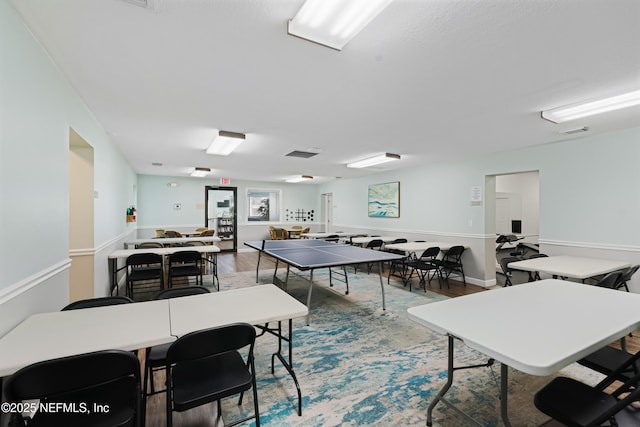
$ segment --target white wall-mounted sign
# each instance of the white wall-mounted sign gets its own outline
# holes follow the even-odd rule
[[[482,202],[482,187],[480,186],[475,186],[471,187],[471,196],[470,201],[473,202]]]

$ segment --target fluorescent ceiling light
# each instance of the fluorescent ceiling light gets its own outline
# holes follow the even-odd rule
[[[608,98],[556,108],[550,110],[542,111],[541,116],[545,119],[555,123],[560,123],[607,112],[634,106],[640,105],[640,90]]]
[[[228,155],[238,147],[246,138],[245,134],[241,133],[225,131],[220,130],[206,151],[207,154],[218,155]]]
[[[196,167],[192,173],[191,174],[192,177],[206,177],[211,171],[211,169],[209,168],[200,167]]]
[[[306,0],[296,15],[288,22],[288,34],[302,38],[334,49],[340,50],[357,34],[379,14],[393,0]]]
[[[312,180],[313,178],[313,176],[305,175],[300,175],[302,176],[297,176],[286,180],[286,182],[293,183],[304,182],[302,181]]]
[[[361,168],[368,167],[384,163],[395,160],[399,160],[401,157],[400,155],[388,153],[384,153],[374,157],[359,161],[347,164],[347,167],[352,168]]]

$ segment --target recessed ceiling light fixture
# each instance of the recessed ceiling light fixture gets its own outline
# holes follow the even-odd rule
[[[603,99],[595,100],[552,109],[541,112],[541,117],[555,123],[560,123],[625,108],[640,105],[640,90],[635,90],[624,94]]]
[[[239,146],[246,139],[246,135],[242,133],[232,132],[220,130],[206,151],[207,154],[227,156]]]
[[[296,15],[288,22],[288,34],[296,36],[340,51],[346,44],[380,13],[393,0],[306,0]]]
[[[359,161],[347,164],[347,167],[352,168],[363,168],[372,166],[384,163],[395,160],[401,159],[401,156],[397,154],[387,153],[383,153],[383,154]]]
[[[211,171],[211,169],[209,168],[199,167],[195,167],[191,174],[192,177],[206,177]]]
[[[302,176],[297,176],[286,180],[286,182],[293,183],[297,183],[305,181],[312,180],[313,178],[313,176],[307,175],[300,175]]]

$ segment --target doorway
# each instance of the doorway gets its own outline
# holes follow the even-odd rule
[[[499,262],[506,257],[514,257],[525,259],[539,252],[538,242],[539,234],[539,199],[540,191],[538,170],[493,176],[495,193],[493,198],[495,211],[492,217],[494,223],[486,225],[488,233],[494,227],[495,236],[493,240],[503,235],[501,243],[495,243],[496,277],[498,285],[502,285],[504,277]],[[513,272],[512,283],[516,284],[528,281],[528,275],[523,272]]]
[[[69,256],[72,260],[69,281],[69,295],[70,301],[95,297],[94,279],[94,148],[72,129],[69,129]]]
[[[333,217],[333,206],[332,193],[325,193],[321,195],[322,201],[322,217],[324,220],[324,229],[323,231],[328,233],[332,231]]]
[[[223,251],[230,252],[237,252],[237,187],[225,187],[205,186],[205,226],[209,229],[216,229],[215,235],[222,239],[215,244]]]

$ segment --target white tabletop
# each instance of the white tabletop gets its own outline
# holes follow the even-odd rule
[[[346,240],[351,242],[349,243],[360,245],[365,245],[371,241],[377,239],[379,239],[386,243],[392,242],[398,238],[399,237],[387,236],[368,236],[366,237],[354,237],[349,240],[349,239]]]
[[[139,253],[152,253],[160,255],[168,255],[172,253],[183,251],[196,251],[202,253],[215,253],[220,252],[220,248],[214,245],[202,245],[198,246],[188,246],[174,247],[152,248],[128,249],[122,249],[114,251],[108,255],[108,259],[119,259],[126,258],[131,255]]]
[[[193,237],[185,237],[163,238],[145,238],[133,239],[125,242],[125,247],[151,242],[154,243],[166,244],[185,243],[197,241],[198,242],[212,243],[221,241],[220,237],[214,236],[195,236]]]
[[[452,335],[462,340],[467,345],[511,367],[532,375],[548,375],[557,371],[640,327],[640,295],[560,280],[549,279],[540,281],[482,292],[415,307],[408,309],[410,319],[439,333]]]
[[[385,245],[385,249],[391,249],[404,251],[411,254],[415,254],[418,256],[422,254],[422,252],[429,248],[434,247],[439,247],[443,251],[447,251],[452,247],[460,244],[448,242],[440,242],[430,241],[428,242],[412,242],[393,244],[389,244]]]
[[[314,233],[302,233],[301,236],[311,239],[321,239],[326,238],[330,236],[336,235],[340,237],[348,237],[353,235],[360,234],[361,233],[357,233],[335,232],[328,233],[324,232],[316,232]]]
[[[220,292],[170,299],[169,304],[171,319],[171,332],[178,337],[192,331],[237,322],[244,322],[255,325],[275,321],[286,320],[308,315],[307,307],[273,284],[268,284]]]
[[[129,351],[174,341],[175,337],[171,335],[168,311],[168,299],[159,301],[143,302],[37,314],[30,316],[0,339],[0,376],[6,376],[25,366],[44,360],[107,349],[119,349]]]
[[[508,267],[518,270],[543,272],[557,276],[574,278],[579,279],[584,279],[626,268],[630,266],[629,262],[593,258],[570,256],[549,256],[508,263]]]

